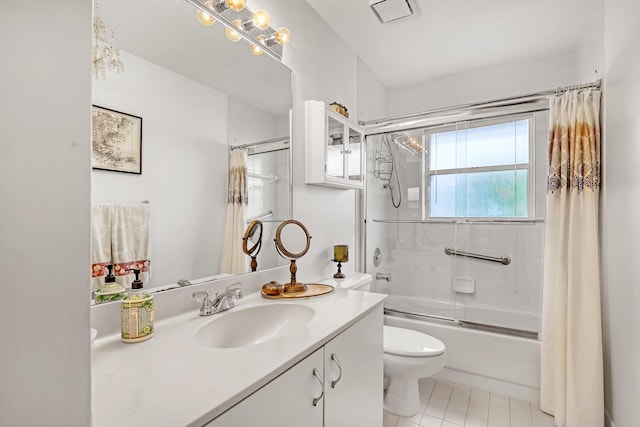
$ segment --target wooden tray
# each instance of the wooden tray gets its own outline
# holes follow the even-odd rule
[[[304,291],[284,293],[284,292],[277,295],[266,295],[261,290],[261,295],[266,298],[273,299],[289,299],[304,298],[308,298],[330,294],[334,291],[334,287],[330,285],[322,284],[306,284],[308,290]]]

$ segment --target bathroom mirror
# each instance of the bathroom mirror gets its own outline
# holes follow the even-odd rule
[[[296,260],[306,254],[310,247],[311,238],[306,227],[298,221],[294,220],[288,220],[281,223],[276,230],[275,245],[278,252],[282,257],[290,260],[290,268],[291,278],[290,282],[284,285],[285,292],[298,292],[307,290],[306,285],[297,282],[296,277],[297,269]]]
[[[257,262],[256,258],[259,253],[262,246],[262,242],[263,226],[261,221],[252,220],[247,228],[243,237],[243,243],[242,247],[245,254],[251,257],[251,271],[254,272],[257,268]]]
[[[220,269],[227,211],[227,176],[229,147],[276,139],[284,142],[271,154],[249,155],[258,170],[248,183],[265,198],[256,212],[272,211],[263,230],[265,238],[274,238],[273,226],[291,216],[291,166],[289,144],[291,102],[291,70],[267,55],[253,56],[246,42],[231,43],[227,38],[220,22],[206,28],[198,22],[195,8],[183,0],[99,0],[97,12],[107,27],[106,38],[110,39],[112,29],[114,45],[119,49],[124,71],[121,75],[108,70],[104,78],[92,79],[92,104],[126,114],[142,118],[141,174],[134,174],[97,170],[92,171],[92,199],[94,203],[140,203],[148,200],[150,208],[150,277],[144,288],[176,284],[179,279],[188,279],[191,283],[227,275]],[[286,264],[270,244],[261,250],[258,269],[262,270]],[[266,205],[268,197],[278,201],[274,206]],[[238,243],[239,257],[245,257]],[[252,270],[247,259],[246,272]],[[277,180],[263,178],[277,175]],[[274,26],[280,24],[273,15]]]

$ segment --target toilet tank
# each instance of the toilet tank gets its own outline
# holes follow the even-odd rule
[[[342,279],[328,278],[320,281],[317,283],[328,284],[332,286],[337,289],[347,289],[363,291],[371,291],[372,276],[370,274],[360,273],[353,273]]]

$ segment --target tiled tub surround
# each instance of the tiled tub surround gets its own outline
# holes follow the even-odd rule
[[[542,412],[536,404],[516,399],[481,389],[431,378],[423,378],[419,383],[421,406],[420,412],[412,417],[401,417],[385,412],[384,417],[384,427],[495,427],[554,427],[553,418]]]
[[[381,309],[383,295],[345,290],[338,290],[331,295],[294,302],[314,308],[316,314],[303,328],[284,336],[252,346],[232,349],[214,349],[197,344],[193,337],[198,328],[220,316],[260,304],[283,304],[288,302],[266,300],[255,292],[238,301],[235,308],[227,312],[208,317],[199,317],[196,303],[186,312],[156,322],[156,334],[151,340],[135,344],[123,344],[118,334],[103,336],[93,344],[92,355],[93,426],[176,425],[201,425],[214,418],[269,382],[336,336],[372,310]],[[204,288],[208,290],[214,285],[210,284]]]

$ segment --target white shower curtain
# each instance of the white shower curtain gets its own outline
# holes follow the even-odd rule
[[[568,92],[550,99],[549,168],[547,199],[547,219],[544,261],[544,277],[541,358],[541,409],[555,416],[555,425],[565,427],[602,427],[604,423],[604,406],[598,227],[598,212],[600,181],[600,90],[584,90]]]
[[[245,207],[247,203],[246,160],[247,153],[245,149],[236,149],[230,152],[228,180],[228,191],[227,212],[223,250],[220,273],[238,274],[247,272],[245,255],[242,249],[242,239],[245,229],[244,219]]]

